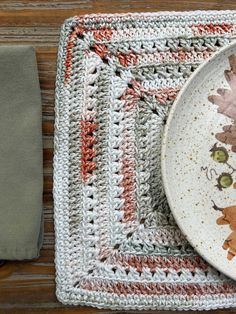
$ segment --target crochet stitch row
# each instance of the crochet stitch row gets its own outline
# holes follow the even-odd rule
[[[117,309],[210,309],[230,307],[236,305],[236,285],[205,262],[190,246],[175,223],[167,203],[161,179],[160,164],[161,136],[168,112],[181,87],[196,68],[217,50],[226,45],[236,36],[236,12],[210,12],[129,14],[119,15],[87,15],[67,19],[62,28],[58,57],[56,97],[54,184],[56,246],[57,297],[65,304],[78,304]]]

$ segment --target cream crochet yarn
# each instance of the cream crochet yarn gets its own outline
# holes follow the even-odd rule
[[[161,135],[168,111],[181,87],[196,68],[215,51],[228,44],[236,35],[236,12],[201,12],[185,13],[154,13],[111,15],[87,15],[67,19],[62,28],[58,57],[58,66],[56,96],[54,183],[56,245],[57,296],[64,304],[85,305],[116,309],[163,309],[194,310],[230,307],[236,305],[236,284],[208,265],[190,246],[175,223],[165,197],[161,180],[160,163]]]

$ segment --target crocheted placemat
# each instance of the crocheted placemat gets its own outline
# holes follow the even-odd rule
[[[87,15],[68,19],[63,26],[59,50],[56,99],[54,182],[56,249],[57,295],[60,301],[67,304],[78,304],[117,309],[208,309],[228,307],[236,305],[236,284],[208,265],[189,245],[177,226],[169,209],[162,187],[160,165],[161,135],[168,111],[179,90],[194,70],[217,50],[229,43],[236,34],[236,12],[199,12],[177,13],[106,15]]]

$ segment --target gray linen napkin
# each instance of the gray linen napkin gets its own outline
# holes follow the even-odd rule
[[[35,53],[33,48],[29,46],[0,46],[0,259],[9,260],[16,260],[29,259],[37,257],[42,243],[42,194],[43,186],[42,153],[41,100]]]

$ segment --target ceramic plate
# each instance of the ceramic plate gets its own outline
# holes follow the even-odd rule
[[[162,172],[165,189],[170,207],[179,226],[193,247],[210,263],[219,270],[236,280],[236,43],[231,45],[217,53],[196,71],[180,93],[170,113],[164,134],[162,152]]]

